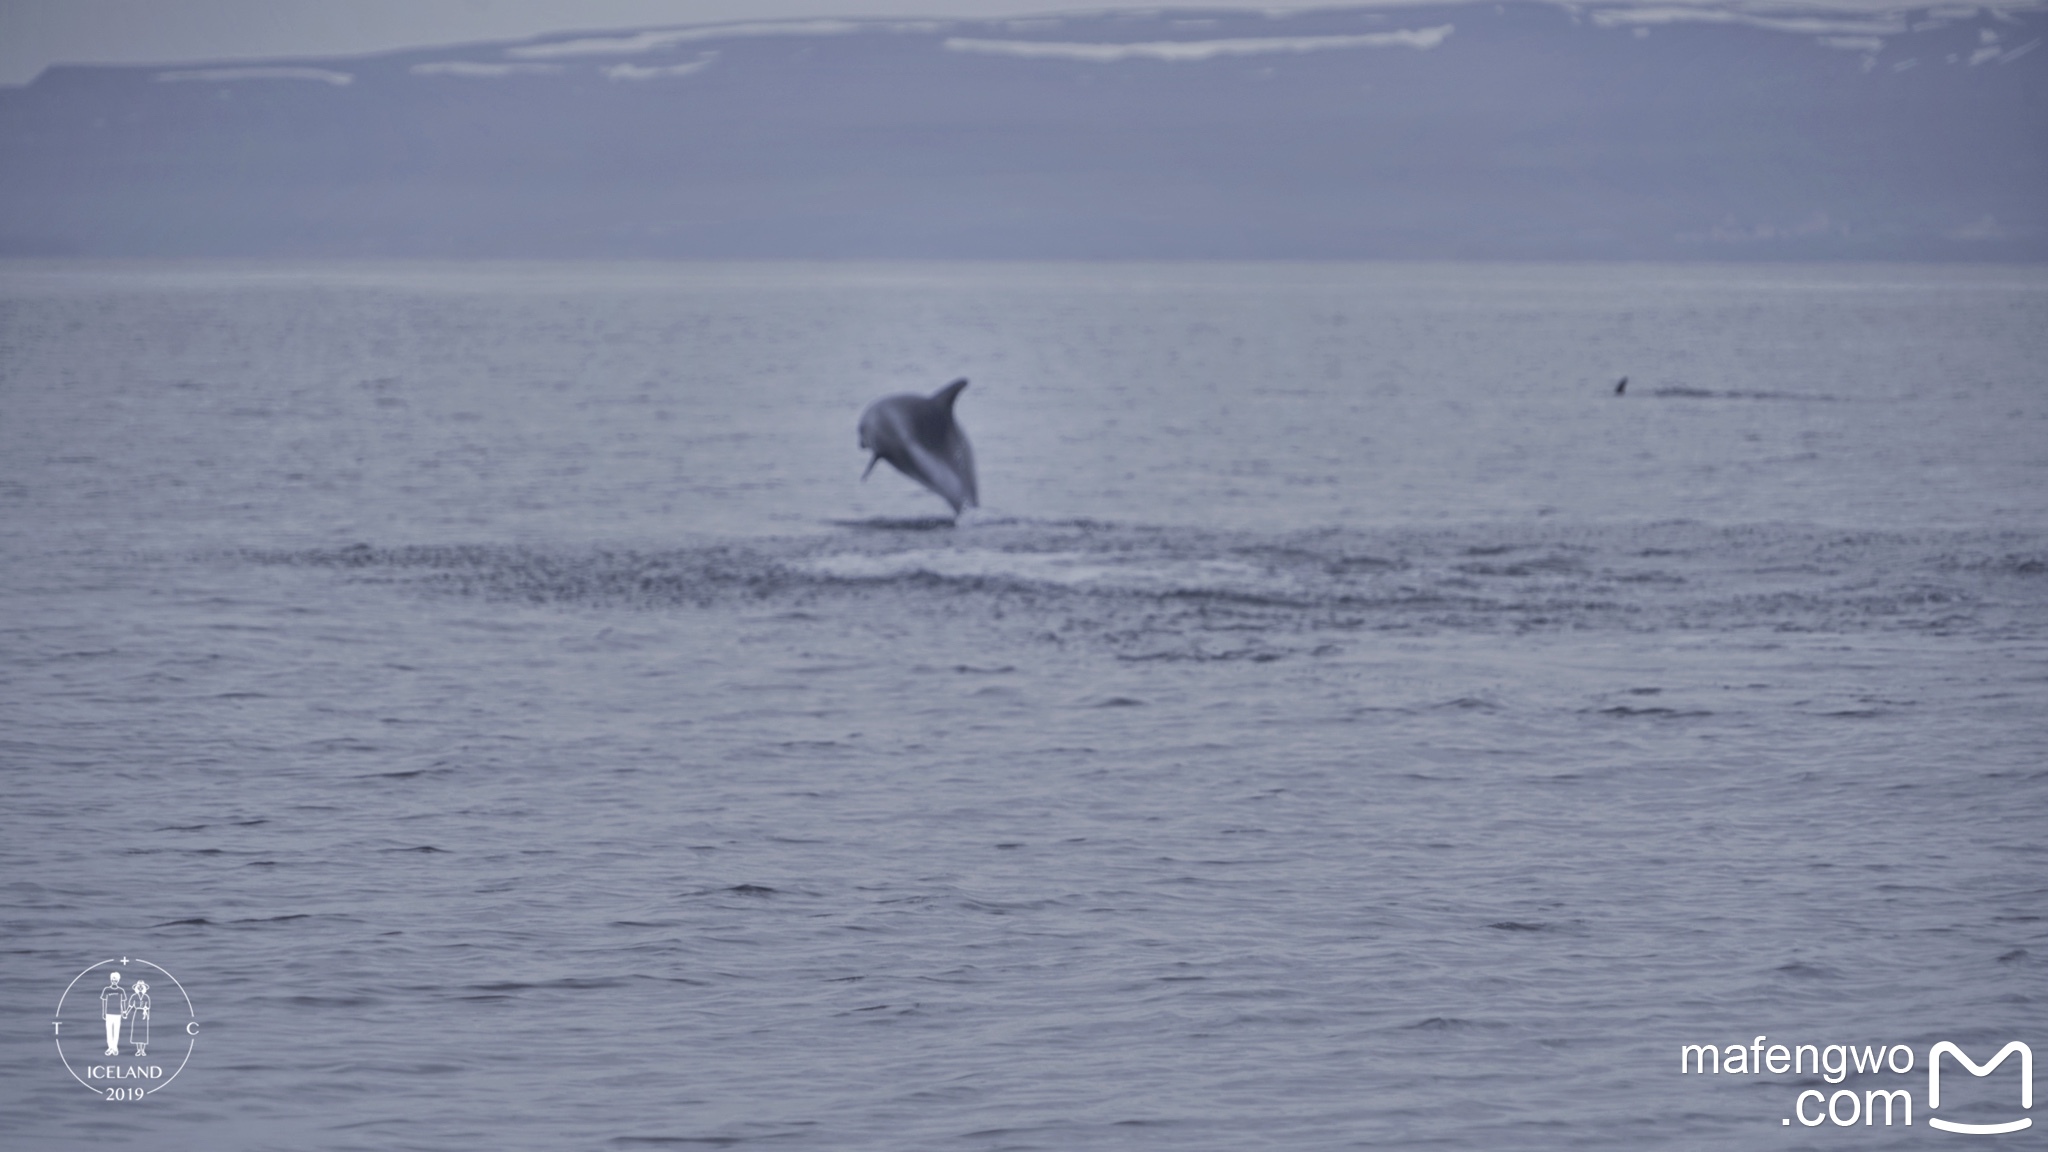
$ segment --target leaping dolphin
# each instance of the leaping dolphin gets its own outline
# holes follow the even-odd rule
[[[972,452],[968,439],[953,417],[954,403],[969,381],[962,377],[926,397],[910,394],[892,395],[872,403],[859,420],[859,446],[874,453],[861,479],[865,480],[877,462],[885,460],[947,501],[956,516],[965,507],[978,506],[977,484]]]

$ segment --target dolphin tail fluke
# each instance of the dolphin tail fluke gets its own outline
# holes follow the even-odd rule
[[[933,394],[931,399],[950,413],[958,394],[969,384],[968,378],[960,378],[942,388]]]
[[[881,454],[877,453],[872,456],[868,466],[864,469],[861,480],[865,481],[876,465],[882,459]]]

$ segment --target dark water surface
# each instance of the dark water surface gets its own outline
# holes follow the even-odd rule
[[[0,1126],[9,1147],[258,1148],[1910,1148],[1969,1140],[1927,1128],[1922,1075],[1847,1083],[1915,1090],[1913,1128],[1780,1125],[1813,1076],[1679,1076],[1682,1043],[1821,1044],[2048,1043],[2048,273],[1988,268],[1291,266],[14,265],[0,265],[0,925]],[[177,1081],[137,1103],[101,1101],[67,1075],[50,1039],[51,1012],[80,968],[125,954],[176,972],[204,1029]],[[938,500],[882,468],[864,485],[852,424],[865,401],[961,376],[988,508],[951,527]],[[2013,1110],[2005,1081],[1955,1077],[1940,1115],[1997,1121]]]

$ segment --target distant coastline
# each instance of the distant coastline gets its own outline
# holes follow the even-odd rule
[[[2047,12],[2037,9],[1753,13],[1726,8],[1518,3],[1317,10],[1102,13],[1035,20],[790,20],[564,35],[333,58],[50,68],[29,85],[0,90],[0,255],[672,259],[1873,260],[2019,262],[2048,261]]]

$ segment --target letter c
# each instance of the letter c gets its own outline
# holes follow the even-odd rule
[[[1813,1127],[1821,1125],[1826,1117],[1824,1113],[1816,1115],[1810,1120],[1804,1111],[1804,1104],[1807,1098],[1811,1097],[1817,1102],[1825,1102],[1825,1096],[1821,1091],[1809,1089],[1800,1093],[1795,1103],[1795,1114],[1803,1126]]]
[[[197,1020],[193,1020],[188,1022],[185,1029],[189,1035],[196,1036],[197,1031],[199,1026]]]

